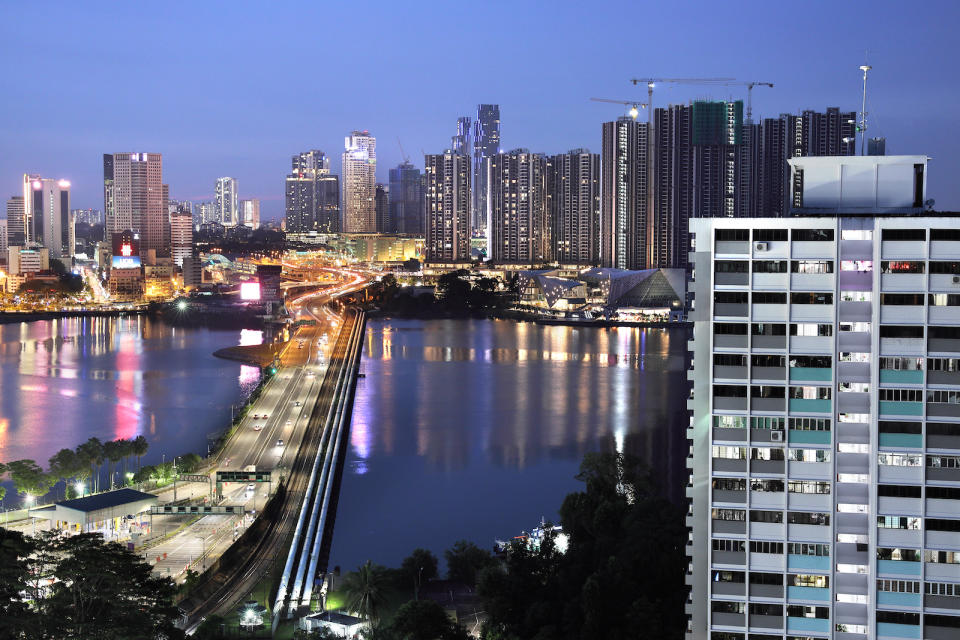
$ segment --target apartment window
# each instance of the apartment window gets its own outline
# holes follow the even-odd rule
[[[832,356],[792,356],[790,360],[790,367],[809,368],[832,368]]]
[[[899,294],[884,293],[881,297],[881,304],[885,305],[900,306],[924,306],[924,295],[919,293],[911,294]]]
[[[788,230],[784,228],[778,229],[753,229],[753,241],[776,242],[784,242],[788,240]]]
[[[923,274],[925,271],[925,262],[921,261],[881,261],[881,273],[886,274]]]
[[[735,509],[721,509],[715,508],[711,510],[712,519],[724,521],[733,521],[744,522],[746,519],[745,514],[745,510]]]
[[[877,560],[906,561],[916,562],[921,560],[920,551],[916,549],[896,548],[887,548],[877,547]]]
[[[787,273],[787,260],[755,260],[753,263],[753,273]]]
[[[809,241],[830,242],[834,240],[834,229],[793,229],[791,234],[793,241]]]
[[[832,274],[834,271],[834,262],[827,260],[793,260],[791,263],[791,272],[802,274]]]
[[[956,372],[960,371],[960,359],[952,358],[928,358],[928,369],[932,371],[939,371]]]
[[[880,421],[878,427],[880,433],[912,434],[917,435],[922,433],[922,423],[917,422],[899,421]]]
[[[960,456],[940,455],[926,455],[926,466],[929,468],[939,468],[960,469]]]
[[[747,325],[744,323],[714,323],[714,335],[747,335]]]
[[[787,298],[787,294],[784,292],[753,292],[753,304],[786,304]]]
[[[946,404],[960,404],[960,391],[946,390],[927,390],[927,401],[931,403]]]
[[[788,454],[788,459],[793,462],[816,462],[818,463],[829,462],[831,458],[829,450],[821,449],[806,449],[790,448]]]
[[[749,229],[715,229],[715,239],[718,241],[749,241]]]
[[[878,464],[888,466],[898,466],[917,467],[922,466],[923,459],[921,455],[915,454],[904,454],[879,452],[878,455]]]
[[[790,335],[801,337],[824,337],[833,335],[833,324],[801,323],[792,323],[790,326]]]
[[[922,489],[920,486],[908,485],[900,485],[878,484],[878,496],[885,497],[908,498],[921,498]]]
[[[784,492],[784,483],[782,480],[768,479],[751,479],[751,490],[759,492],[782,493]]]
[[[751,355],[751,364],[755,367],[772,367],[781,368],[785,366],[786,359],[785,356],[779,355]]]
[[[941,339],[954,340],[958,339],[957,330],[955,326],[930,326],[929,337],[932,339]]]
[[[802,525],[817,525],[828,526],[830,523],[830,515],[827,513],[790,512],[789,512],[788,513],[788,523]]]
[[[931,261],[929,264],[931,274],[939,274],[960,275],[960,261]]]
[[[928,614],[925,614],[924,619],[925,625],[929,627],[942,627],[960,629],[960,617],[956,616]]]
[[[850,302],[872,302],[872,292],[866,291],[840,291],[840,300]]]
[[[790,493],[811,494],[816,494],[829,495],[831,492],[831,483],[823,481],[790,481],[788,489]]]
[[[745,603],[741,602],[737,602],[713,600],[711,603],[711,611],[714,613],[724,613],[743,614],[745,611]]]
[[[783,512],[779,511],[755,510],[750,510],[750,521],[757,523],[783,523]]]
[[[927,550],[924,551],[924,561],[927,562],[945,564],[960,564],[960,551]]]
[[[711,543],[713,551],[734,552],[745,552],[745,541],[741,540],[719,539],[712,539]],[[713,518],[716,519],[725,519],[723,518]]]
[[[909,357],[881,357],[879,360],[879,366],[881,369],[902,370],[923,370],[923,358]]]
[[[795,555],[815,556],[820,557],[826,557],[830,555],[830,545],[817,543],[788,543],[788,554]]]
[[[712,481],[712,487],[714,490],[737,491],[746,491],[746,480],[742,478],[714,478]]]
[[[747,397],[746,386],[728,385],[714,385],[714,395],[717,397],[740,397],[745,398]]]
[[[930,237],[931,241],[956,241],[960,240],[960,229],[955,228],[951,229],[930,229]]]
[[[791,304],[809,304],[828,305],[833,304],[833,293],[817,292],[793,292],[791,295]]]
[[[789,574],[787,578],[787,584],[791,586],[822,588],[829,588],[829,577],[820,575],[798,574]]]
[[[903,593],[920,593],[920,582],[916,581],[883,579],[876,580],[877,587],[877,591]]]
[[[751,398],[774,399],[783,399],[785,396],[785,387],[781,386],[759,385],[755,385],[751,387]]]
[[[784,461],[784,451],[782,448],[760,447],[751,447],[751,460],[768,461]]]
[[[746,460],[746,447],[739,447],[723,445],[712,445],[712,458]]]
[[[952,487],[926,486],[926,497],[929,499],[937,499],[960,500],[960,487]]]
[[[868,229],[845,229],[841,231],[841,240],[864,240],[871,241],[873,238],[873,231]]]
[[[882,241],[926,241],[926,230],[914,228],[908,229],[889,229],[882,229]]]
[[[879,610],[876,613],[876,619],[877,623],[886,623],[906,625],[919,625],[920,617],[920,613],[911,613]]]
[[[950,436],[960,436],[960,424],[954,423],[941,423],[927,422],[927,435]]]
[[[921,518],[917,517],[895,516],[877,516],[877,524],[878,528],[908,530],[921,530]]]
[[[755,603],[751,602],[749,608],[750,615],[776,616],[783,617],[783,605],[777,604],[771,604]],[[782,581],[778,584],[782,585]]]
[[[900,389],[880,388],[878,397],[880,401],[905,402],[923,402],[922,390],[918,389]]]
[[[715,570],[712,573],[712,581],[716,582],[737,583],[741,584],[745,583],[745,573],[741,571]]]
[[[718,304],[748,304],[748,292],[726,291],[719,291],[714,293],[714,301]]]
[[[931,595],[938,595],[945,596],[960,597],[960,583],[947,583],[925,582],[925,593]]]
[[[839,322],[839,328],[840,332],[871,332],[871,322]]]
[[[829,619],[829,607],[804,606],[798,605],[787,605],[787,615],[790,617],[799,617],[823,619]]]
[[[717,260],[714,264],[715,273],[749,273],[749,261]]]
[[[786,324],[754,323],[751,328],[751,334],[755,336],[786,336]]]
[[[756,429],[773,429],[782,430],[784,427],[784,417],[762,416],[754,416],[750,418],[750,427]]]
[[[871,354],[863,352],[841,352],[839,359],[842,362],[864,362],[869,363],[871,360]]]
[[[850,413],[838,413],[838,422],[845,423],[868,423],[870,420],[870,414]]]
[[[841,265],[840,267],[841,271],[868,272],[873,272],[873,261],[869,260],[850,260],[848,261],[841,261]]]
[[[827,418],[791,417],[789,420],[789,428],[793,430],[808,431],[831,431],[831,420]]]
[[[755,553],[776,554],[778,555],[783,553],[783,542],[757,541],[752,540],[750,543],[750,552]]]
[[[713,426],[720,428],[746,428],[746,416],[729,416],[715,415],[713,418]]]
[[[839,392],[843,393],[846,392],[851,392],[868,393],[870,386],[868,383],[852,382],[841,382],[838,386]]]
[[[750,572],[750,584],[782,586],[784,581],[783,576],[780,574],[757,572]]]
[[[714,365],[723,366],[729,366],[746,367],[746,356],[738,354],[714,354],[713,359]]]
[[[926,531],[932,531],[960,532],[960,520],[928,518],[926,522]]]
[[[802,386],[790,386],[790,399],[809,399],[829,400],[831,397],[831,387]]]
[[[960,294],[952,294],[939,293],[935,294],[929,294],[928,299],[929,305],[938,307],[947,306],[953,307],[960,306]]]

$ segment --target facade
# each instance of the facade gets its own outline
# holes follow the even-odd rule
[[[567,153],[550,157],[547,164],[547,206],[551,229],[551,252],[555,261],[565,265],[593,265],[599,262],[601,182],[600,156],[583,149],[576,149]]]
[[[252,229],[259,229],[260,225],[260,199],[245,199],[239,201],[239,224]]]
[[[790,163],[792,215],[788,217],[692,219],[695,301],[690,436],[691,559],[688,637],[698,640],[750,640],[757,637],[871,640],[882,638],[956,638],[960,632],[960,395],[960,344],[955,327],[960,323],[960,217],[924,211],[927,157],[919,156],[797,158]]]
[[[75,209],[71,211],[73,215],[75,223],[94,224],[100,224],[103,222],[101,210],[89,208],[87,209]]]
[[[49,249],[42,247],[27,248],[20,246],[11,245],[8,247],[7,266],[7,272],[11,275],[19,275],[49,270],[49,264],[50,254]]]
[[[200,202],[195,205],[194,212],[195,218],[197,218],[199,224],[208,224],[217,222],[216,206],[214,202]]]
[[[222,177],[217,179],[215,186],[215,215],[218,222],[227,228],[237,226],[239,221],[238,181],[230,177]]]
[[[164,186],[162,180],[162,155],[155,153],[117,153],[104,155],[104,195],[105,239],[110,239],[115,232],[132,231],[140,236],[142,250],[155,250],[158,255],[170,254],[170,236],[169,215],[164,196]]]
[[[551,235],[550,222],[547,212],[546,183],[546,158],[541,154],[532,153],[525,149],[518,149],[498,155],[490,161],[490,226],[488,230],[488,246],[490,259],[495,263],[508,264],[541,264],[552,260],[550,241]]]
[[[0,221],[0,256],[7,256],[8,240],[8,232],[7,228],[8,220],[4,219]]]
[[[172,250],[171,254],[174,262],[177,266],[182,267],[184,258],[193,254],[193,215],[186,211],[179,211],[171,215],[171,232]]]
[[[15,245],[22,246],[26,244],[26,228],[24,214],[24,197],[21,195],[8,198],[6,205],[6,213],[8,240],[9,245]]]
[[[622,269],[644,269],[648,263],[648,164],[649,145],[647,124],[638,122],[628,117],[621,117],[617,121],[604,123],[602,127],[602,200],[600,218],[600,230],[599,257],[601,266]]]
[[[477,108],[477,115],[474,125],[473,154],[472,209],[472,228],[479,233],[487,229],[490,215],[489,198],[490,182],[489,177],[490,161],[501,152],[500,145],[500,114],[499,105],[491,104],[479,104]]]
[[[312,150],[292,157],[292,171],[285,179],[285,231],[292,233],[335,233],[341,231],[340,185],[338,176],[330,174],[329,159],[321,150]]]
[[[389,215],[388,198],[389,186],[378,183],[375,187],[375,206],[376,228],[378,233],[387,233],[392,231],[393,223]]]
[[[451,140],[451,148],[454,153],[471,156],[471,119],[465,116],[457,119],[456,133]]]
[[[415,166],[408,162],[404,162],[389,171],[389,182],[388,199],[389,217],[392,227],[392,232],[420,236],[422,237],[425,231],[424,227],[423,206],[424,208],[421,172]]]
[[[377,231],[375,206],[376,164],[376,139],[366,131],[353,131],[345,140],[345,150],[342,157],[342,167],[344,183],[343,192],[343,231],[349,233],[368,233]]]
[[[469,210],[471,198],[470,185],[470,157],[447,150],[442,154],[425,155],[424,175],[426,183],[424,194],[426,213],[426,228],[425,257],[427,262],[441,262],[448,263],[470,261],[470,229]]]
[[[74,255],[75,239],[75,229],[74,220],[70,207],[70,183],[65,180],[46,179],[36,175],[25,174],[23,178],[24,225],[27,244],[47,247],[52,258],[69,260]]]

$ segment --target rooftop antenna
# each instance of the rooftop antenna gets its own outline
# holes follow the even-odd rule
[[[867,124],[866,99],[867,83],[868,72],[872,69],[872,66],[865,64],[859,67],[863,74],[862,105],[860,115],[860,119],[857,128],[861,136],[861,155],[864,155],[864,151],[866,138]]]

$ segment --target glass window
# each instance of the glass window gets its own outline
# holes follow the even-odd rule
[[[832,274],[834,271],[834,263],[830,260],[793,260],[791,263],[791,272],[803,274]]]

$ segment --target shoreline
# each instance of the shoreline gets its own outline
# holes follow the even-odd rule
[[[594,320],[587,320],[560,318],[548,318],[522,312],[510,311],[493,312],[489,311],[466,311],[462,312],[448,311],[421,313],[397,313],[380,310],[372,310],[367,312],[370,319],[425,320],[467,319],[510,320],[518,322],[528,322],[545,326],[564,326],[594,328],[615,328],[619,327],[636,328],[665,328],[677,327],[690,328],[693,324],[691,320],[679,321],[633,322],[598,319]]]
[[[128,315],[144,315],[148,313],[148,309],[103,310],[46,311],[42,312],[0,312],[0,324],[9,324],[27,322],[51,320],[74,317],[120,317]]]

